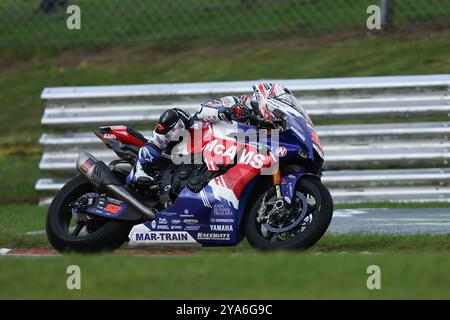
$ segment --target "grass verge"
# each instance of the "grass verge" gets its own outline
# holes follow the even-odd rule
[[[149,299],[450,299],[449,280],[450,255],[437,252],[416,252],[387,252],[371,254],[346,253],[333,253],[321,254],[286,252],[265,254],[253,252],[229,253],[212,253],[190,256],[153,256],[147,257],[110,255],[88,256],[70,255],[58,257],[0,257],[0,299],[7,299]],[[66,268],[70,265],[78,265],[81,269],[81,290],[68,290],[66,286],[67,277]],[[381,290],[368,290],[366,285],[368,276],[367,267],[371,265],[378,265],[381,270]]]
[[[235,247],[204,248],[191,250],[192,254],[187,256],[165,256],[162,248],[159,254],[149,256],[127,256],[115,254],[90,255],[86,256],[70,254],[51,257],[30,257],[0,256],[0,299],[218,299],[439,299],[449,299],[450,235],[395,235],[327,234],[311,249],[305,252],[290,252],[262,253],[252,249],[246,241]],[[0,206],[0,248],[51,248],[44,235],[29,235],[25,233],[44,229],[46,209],[28,205]],[[66,285],[66,267],[74,264],[80,266],[82,273],[82,290],[67,290]],[[366,286],[367,275],[366,270],[369,265],[379,265],[382,273],[382,290],[368,290]]]

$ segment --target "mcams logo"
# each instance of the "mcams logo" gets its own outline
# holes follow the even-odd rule
[[[227,157],[232,160],[234,160],[237,154],[237,145],[232,145],[227,148],[226,146],[222,144],[217,140],[213,140],[205,146],[204,151],[209,151],[207,152],[213,153],[217,156]],[[251,150],[244,149],[241,155],[238,160],[238,163],[242,164],[246,164],[256,169],[261,169],[263,166],[266,159],[266,156],[260,153],[255,152]]]

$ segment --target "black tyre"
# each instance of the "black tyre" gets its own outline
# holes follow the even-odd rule
[[[46,222],[46,228],[47,236],[50,242],[55,249],[61,252],[71,251],[74,252],[87,253],[105,251],[111,251],[121,246],[128,238],[129,231],[133,225],[127,222],[109,219],[90,217],[88,221],[84,223],[74,219],[70,205],[79,198],[92,193],[96,193],[95,187],[83,175],[79,175],[68,182],[58,193],[53,200],[48,211]],[[84,235],[79,234],[85,229]],[[75,222],[75,227],[69,227]]]
[[[244,219],[246,237],[252,246],[262,250],[293,249],[306,249],[314,245],[323,235],[326,231],[331,221],[333,212],[333,204],[331,196],[326,187],[317,179],[313,177],[303,177],[298,181],[295,192],[296,196],[294,200],[298,202],[296,206],[293,202],[291,209],[277,209],[274,204],[273,208],[266,204],[271,203],[271,199],[276,199],[273,186],[260,196]],[[260,213],[258,212],[263,204],[263,200],[266,205],[262,211],[265,214],[273,209],[274,210],[267,221],[258,221]],[[280,217],[274,226],[272,221],[271,223],[272,216]]]

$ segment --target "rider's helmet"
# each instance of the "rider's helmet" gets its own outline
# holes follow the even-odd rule
[[[283,121],[284,112],[280,112],[287,107],[291,107],[296,108],[298,101],[289,89],[280,84],[274,83],[261,83],[253,86],[253,95],[251,98],[251,105],[255,113],[256,114],[262,117],[268,122],[275,125]]]

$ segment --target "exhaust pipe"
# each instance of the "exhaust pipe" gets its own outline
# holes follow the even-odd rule
[[[127,202],[143,216],[146,220],[154,220],[156,215],[155,211],[149,208],[124,188],[121,183],[104,162],[98,160],[91,154],[85,151],[80,151],[76,166],[78,170],[83,174],[99,189],[108,191],[122,200]]]

